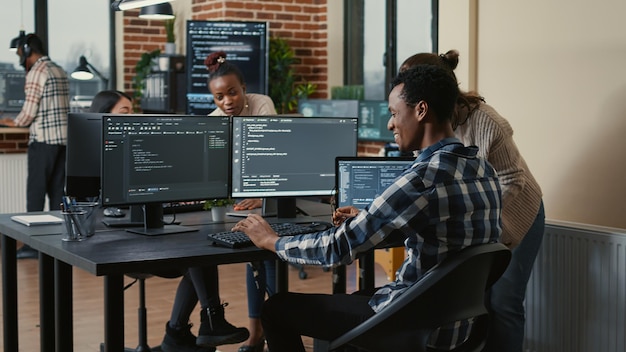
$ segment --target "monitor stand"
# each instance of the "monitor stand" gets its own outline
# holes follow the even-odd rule
[[[290,219],[292,218],[296,218],[297,214],[296,198],[290,197],[278,197],[276,199],[277,203],[276,208],[277,206],[277,218],[286,218]]]
[[[163,208],[162,203],[149,203],[140,206],[140,208],[145,208],[145,219],[142,223],[143,227],[139,228],[130,228],[125,231],[148,236],[153,236],[189,232],[198,231],[194,228],[176,225],[164,225],[163,220]]]

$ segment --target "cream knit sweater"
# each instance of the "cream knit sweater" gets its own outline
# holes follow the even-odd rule
[[[497,171],[503,194],[502,220],[503,224],[503,230],[501,242],[511,248],[517,246],[526,234],[536,217],[542,197],[541,189],[528,168],[513,139],[513,131],[509,123],[490,106],[482,103],[469,117],[465,123],[457,127],[454,134],[466,145],[474,145],[479,147],[478,155],[488,160]]]

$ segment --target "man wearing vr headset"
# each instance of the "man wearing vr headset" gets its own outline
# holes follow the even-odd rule
[[[49,210],[59,210],[64,192],[65,165],[67,122],[67,116],[69,112],[69,83],[66,72],[58,65],[50,60],[40,38],[35,34],[28,34],[20,39],[17,53],[20,58],[20,64],[26,69],[25,88],[25,99],[23,107],[15,119],[7,118],[0,120],[0,124],[19,127],[29,127],[27,194],[27,212],[42,211],[44,207],[46,194],[49,197]],[[28,246],[23,246],[17,253],[17,258],[37,258],[37,252]]]

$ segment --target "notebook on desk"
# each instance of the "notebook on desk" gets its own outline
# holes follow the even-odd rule
[[[411,163],[415,157],[336,157],[335,164],[336,190],[337,190],[336,201],[337,207],[348,206],[354,206],[360,209],[364,208],[368,205],[390,185]]]
[[[63,223],[63,219],[52,215],[45,214],[41,215],[21,215],[11,216],[11,219],[16,222],[20,223],[27,226],[48,225],[60,224]]]

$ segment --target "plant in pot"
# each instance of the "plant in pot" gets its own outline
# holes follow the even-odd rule
[[[148,52],[143,53],[140,58],[135,67],[135,75],[132,80],[133,94],[133,98],[134,110],[137,111],[139,110],[141,98],[143,95],[143,91],[145,87],[145,81],[147,77],[152,71],[153,66],[158,65],[155,61],[157,57],[161,54],[161,49],[155,49],[155,50]]]
[[[226,216],[227,211],[229,206],[235,205],[235,200],[231,198],[221,198],[217,199],[210,199],[205,201],[203,209],[211,211],[212,219],[214,221],[224,221]]]
[[[164,25],[166,34],[165,53],[172,55],[176,53],[176,49],[175,40],[176,39],[175,32],[175,21],[176,17],[165,20]]]
[[[297,62],[294,51],[286,40],[278,37],[270,37],[269,54],[269,95],[272,99],[276,109],[279,114],[289,113],[297,110],[298,99],[305,99],[317,90],[317,86],[308,82],[296,84],[296,79],[292,65]]]

